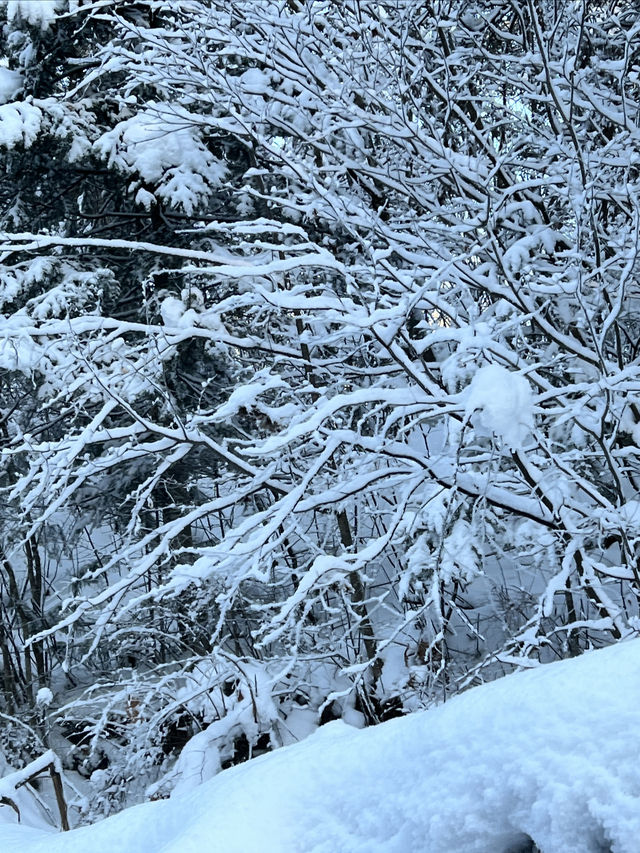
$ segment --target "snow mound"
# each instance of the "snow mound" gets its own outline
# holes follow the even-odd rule
[[[35,141],[40,130],[42,121],[42,112],[36,105],[25,102],[6,103],[0,106],[0,146],[10,148],[17,144],[24,144],[25,148],[29,148]]]
[[[471,417],[478,434],[496,435],[509,447],[513,449],[520,448],[533,429],[533,403],[530,385],[525,377],[496,364],[489,364],[478,369],[465,392],[465,406],[467,417]]]
[[[455,853],[505,853],[525,849],[528,837],[545,853],[636,853],[640,834],[640,767],[632,740],[640,727],[640,640],[633,640],[571,660],[529,670],[472,690],[435,709],[358,731],[338,721],[322,727],[305,741],[224,772],[190,792],[167,801],[143,804],[90,827],[56,835],[0,824],[0,849],[5,853],[164,853]]]
[[[0,104],[4,104],[12,100],[20,91],[22,87],[23,79],[22,75],[5,67],[0,66]]]
[[[143,187],[138,190],[136,200],[148,209],[153,202],[154,195],[191,214],[200,202],[206,199],[214,189],[220,186],[226,174],[225,164],[211,154],[201,136],[196,121],[187,113],[170,104],[156,104],[150,101],[148,108],[121,122],[113,129],[103,134],[95,144],[95,151],[107,161],[109,166],[118,168],[127,173],[133,172],[154,188],[153,193]]]

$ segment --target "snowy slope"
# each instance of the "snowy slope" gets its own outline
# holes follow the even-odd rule
[[[0,823],[1,853],[275,853],[500,853],[517,849],[525,834],[533,838],[544,853],[635,853],[640,847],[640,768],[635,741],[640,725],[640,641],[634,640],[571,660],[516,674],[468,692],[437,708],[360,731],[332,722],[304,741],[225,772],[195,790],[167,801],[143,804],[90,827],[56,835]]]

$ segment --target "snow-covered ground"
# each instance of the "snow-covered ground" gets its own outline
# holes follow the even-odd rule
[[[633,640],[568,661],[547,665],[468,691],[440,707],[359,731],[341,722],[329,723],[306,740],[222,773],[189,793],[134,807],[95,825],[60,834],[15,825],[12,809],[1,807],[0,846],[2,853],[234,853],[502,853],[525,849],[528,835],[544,853],[636,853],[640,847],[640,767],[635,740],[640,728],[640,640]]]

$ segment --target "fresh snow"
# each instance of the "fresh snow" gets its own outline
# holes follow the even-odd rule
[[[43,687],[38,690],[36,696],[36,704],[38,707],[49,706],[53,700],[53,694],[51,690],[47,687]]]
[[[6,103],[14,98],[22,88],[23,78],[20,73],[9,69],[5,67],[0,66],[0,104]]]
[[[23,22],[34,26],[38,26],[43,31],[47,29],[56,18],[56,11],[60,8],[61,4],[60,0],[9,0],[6,4],[6,14],[8,22]]]
[[[0,146],[10,148],[21,143],[25,148],[29,148],[35,141],[41,128],[42,118],[42,111],[36,105],[25,102],[4,103],[0,108]]]
[[[520,374],[509,370],[497,364],[489,364],[478,369],[465,393],[466,409],[467,417],[471,417],[477,434],[494,434],[503,440],[506,445],[513,449],[520,448],[533,429],[532,393],[527,379]]]
[[[15,825],[11,809],[0,809],[8,823],[0,825],[0,849],[5,853],[198,853],[475,853],[503,853],[521,849],[529,836],[544,853],[636,853],[640,834],[640,769],[633,743],[640,724],[640,640],[632,640],[573,659],[517,673],[459,695],[442,706],[359,731],[341,722],[330,723],[300,743],[228,770],[185,794],[131,808],[94,825],[59,835]]]
[[[189,215],[195,210],[199,202],[221,183],[226,173],[225,165],[211,154],[187,115],[181,113],[170,105],[150,103],[147,109],[120,123],[101,137],[95,145],[96,152],[106,158],[109,166],[136,172],[144,181],[155,185],[155,194],[161,198],[183,208]],[[144,191],[136,196],[137,201],[148,209],[152,202],[149,191],[142,187]]]

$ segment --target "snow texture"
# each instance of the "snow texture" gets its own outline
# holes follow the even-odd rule
[[[4,834],[5,826],[20,822],[30,827],[43,827],[48,830],[52,823],[51,812],[43,797],[39,795],[47,785],[40,775],[41,786],[39,791],[30,785],[24,784],[30,779],[39,774],[45,774],[51,764],[61,774],[61,767],[58,757],[52,750],[49,750],[19,770],[12,770],[1,755],[0,756],[0,806],[0,849],[4,849]]]
[[[51,690],[47,687],[43,687],[37,691],[36,700],[36,705],[39,707],[45,707],[50,705],[53,700],[53,694]]]
[[[96,144],[96,151],[108,160],[108,164],[128,172],[134,171],[146,182],[155,187],[154,194],[174,205],[182,207],[187,213],[192,213],[200,200],[207,197],[212,189],[219,186],[225,175],[225,166],[208,151],[189,115],[169,105],[149,103],[148,108],[131,118],[121,122],[112,130],[104,134]],[[136,201],[148,209],[153,202],[153,194],[141,186],[136,196]]]
[[[6,103],[12,100],[18,93],[22,87],[23,78],[21,74],[4,67],[0,66],[0,104]]]
[[[142,804],[94,825],[58,835],[0,824],[0,849],[5,853],[91,853],[214,853],[337,853],[503,853],[520,849],[528,837],[545,853],[636,853],[640,831],[640,767],[631,741],[640,724],[640,641],[632,640],[570,660],[515,674],[458,696],[442,706],[358,732],[342,722],[329,723],[303,742],[226,771],[196,789],[166,801]]]
[[[9,148],[21,143],[27,148],[33,144],[41,128],[42,112],[37,106],[24,102],[14,102],[0,106],[0,145]]]
[[[509,448],[516,449],[521,447],[533,429],[532,393],[528,382],[525,377],[496,364],[489,364],[478,369],[466,391],[466,416],[472,418],[476,432],[498,436]]]
[[[6,5],[6,13],[8,22],[23,22],[45,31],[55,19],[57,10],[61,5],[60,0],[10,0]]]

